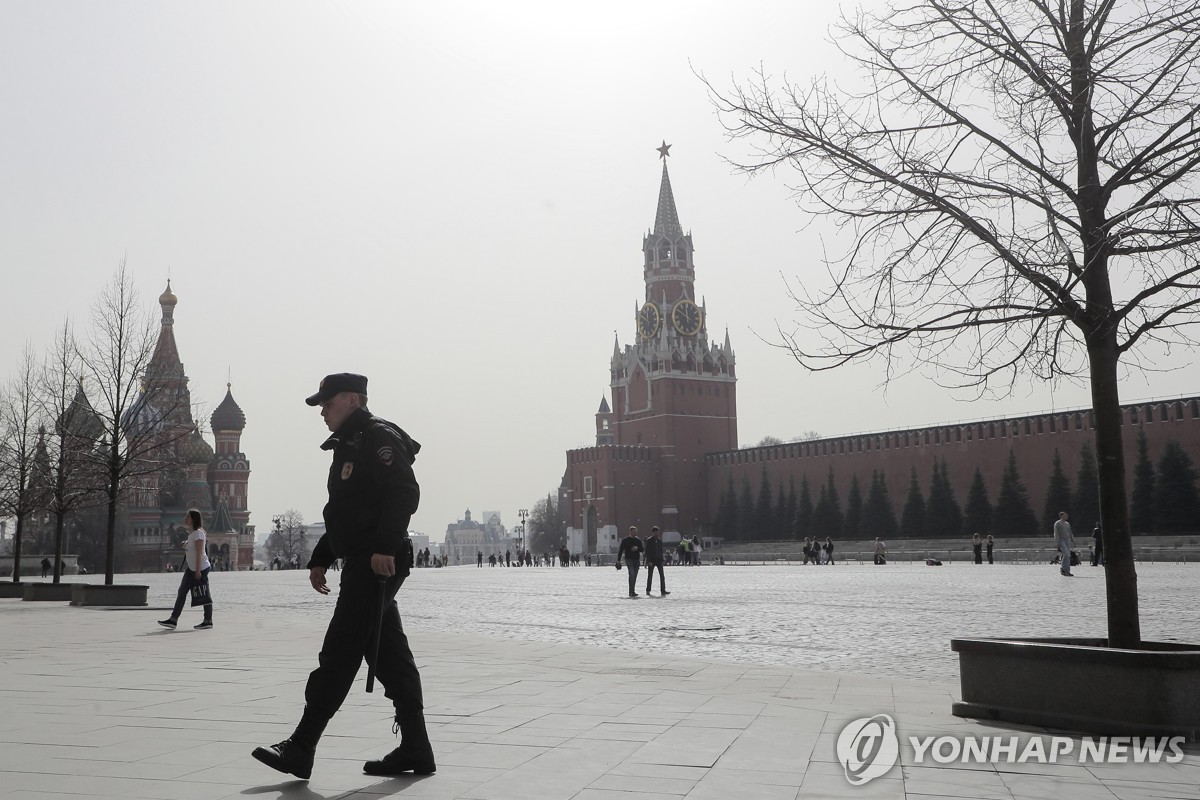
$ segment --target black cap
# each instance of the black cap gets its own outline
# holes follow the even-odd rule
[[[326,376],[320,383],[318,392],[307,398],[305,402],[310,406],[315,406],[330,399],[341,392],[349,392],[366,395],[367,391],[367,377],[351,373],[338,373]]]

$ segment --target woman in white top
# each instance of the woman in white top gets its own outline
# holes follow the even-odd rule
[[[202,515],[197,509],[190,509],[186,512],[184,523],[190,532],[185,544],[186,565],[173,611],[168,619],[159,621],[160,625],[171,629],[175,629],[186,600],[193,592],[194,587],[202,586],[208,601],[203,604],[205,618],[195,628],[200,630],[213,628],[212,613],[213,607],[209,593],[208,578],[211,566],[206,550],[206,532],[202,526]]]

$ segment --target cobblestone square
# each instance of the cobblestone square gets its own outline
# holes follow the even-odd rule
[[[933,798],[1200,798],[1200,756],[1193,745],[1179,764],[928,764],[903,744],[895,767],[863,787],[848,783],[834,746],[850,720],[887,713],[905,735],[1034,737],[1046,731],[994,726],[949,715],[959,688],[949,638],[962,635],[1046,635],[1066,613],[1081,634],[1104,634],[1102,570],[1083,567],[1069,580],[1049,566],[895,566],[678,567],[667,570],[669,597],[627,599],[625,573],[608,568],[457,568],[417,571],[401,592],[403,612],[426,688],[426,712],[439,763],[436,776],[379,780],[362,774],[361,763],[394,747],[386,698],[362,692],[365,673],[323,738],[311,781],[286,780],[249,757],[251,748],[287,737],[295,723],[333,601],[310,590],[304,571],[214,574],[215,630],[193,631],[199,611],[186,611],[176,632],[155,625],[173,598],[177,575],[119,576],[151,587],[149,608],[106,609],[0,599],[0,639],[5,676],[0,688],[0,781],[5,799],[98,798],[375,798],[388,796],[486,798]],[[1145,637],[1197,640],[1196,567],[1146,564],[1139,569]]]

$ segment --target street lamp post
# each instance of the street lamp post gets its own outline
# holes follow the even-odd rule
[[[526,520],[530,515],[528,509],[523,508],[518,510],[517,515],[521,521],[521,551],[527,549],[526,528]]]

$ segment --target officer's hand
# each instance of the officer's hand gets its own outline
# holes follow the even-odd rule
[[[330,593],[330,589],[327,584],[325,576],[326,572],[325,568],[313,566],[310,570],[310,582],[314,589],[319,593],[326,595]]]
[[[388,577],[396,575],[395,556],[376,553],[371,556],[371,566],[372,570],[377,576]]]

